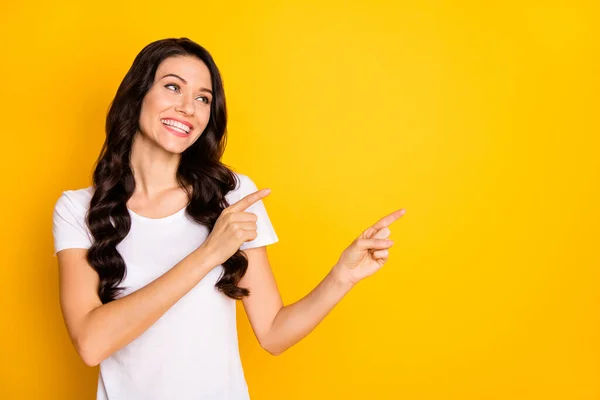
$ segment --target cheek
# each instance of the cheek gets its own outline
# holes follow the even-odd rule
[[[173,99],[168,96],[154,96],[148,101],[149,110],[155,113],[160,113],[173,107],[174,104]]]
[[[153,124],[159,119],[162,113],[169,109],[173,106],[169,99],[163,96],[153,96],[149,94],[144,100],[141,107],[140,124],[148,128]]]
[[[149,114],[154,113],[159,113],[173,106],[173,99],[169,96],[156,92],[150,91],[144,99],[142,107],[146,109]]]
[[[198,120],[198,125],[201,126],[205,127],[208,123],[210,119],[210,110],[209,106],[204,108],[198,108],[196,111],[198,114],[197,122]]]

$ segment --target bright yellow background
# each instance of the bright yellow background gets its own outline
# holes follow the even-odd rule
[[[223,73],[230,115],[228,150],[223,161],[274,192],[264,201],[281,241],[267,249],[285,302],[295,302],[313,288],[335,262],[343,249],[364,229],[389,212],[403,206],[408,213],[391,227],[395,247],[381,272],[358,285],[311,335],[278,358],[259,348],[240,305],[238,309],[242,357],[252,399],[600,399],[599,188],[599,7],[597,1],[374,1],[350,2],[324,0],[285,2],[190,2],[112,1],[94,4],[13,1],[3,4],[0,18],[2,141],[1,273],[0,394],[1,399],[94,399],[98,369],[82,364],[67,337],[58,303],[56,259],[52,257],[51,212],[62,190],[87,187],[104,135],[104,121],[110,100],[137,53],[148,43],[161,38],[187,36],[209,49]]]

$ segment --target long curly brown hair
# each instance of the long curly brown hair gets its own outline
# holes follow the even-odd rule
[[[98,290],[99,297],[104,304],[116,299],[124,288],[118,286],[126,275],[126,263],[115,247],[127,236],[131,226],[131,219],[126,204],[134,192],[135,182],[130,163],[130,157],[134,135],[139,129],[140,112],[143,98],[151,87],[159,64],[168,57],[181,56],[195,56],[209,68],[212,82],[213,98],[208,125],[198,139],[182,153],[176,176],[179,186],[187,192],[190,201],[185,211],[197,222],[205,226],[211,231],[224,208],[230,206],[224,196],[236,187],[236,174],[220,161],[226,146],[226,131],[227,117],[224,91],[220,73],[212,57],[206,49],[187,38],[167,38],[150,43],[137,55],[119,87],[108,111],[105,128],[106,138],[96,163],[93,175],[94,192],[86,219],[87,224],[95,240],[87,252],[87,260],[99,275],[100,280]],[[236,286],[246,272],[248,263],[245,254],[239,250],[223,264],[224,271],[216,285],[217,290],[238,301],[249,294],[249,290]]]

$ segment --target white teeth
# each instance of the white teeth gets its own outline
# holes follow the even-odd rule
[[[190,133],[188,132],[192,129],[190,127],[179,122],[168,119],[164,119],[160,121],[166,125],[168,125],[174,128],[177,128],[185,133]]]
[[[171,126],[169,127],[175,130],[180,132],[184,133],[188,134],[186,133],[189,133],[179,128],[174,126]]]

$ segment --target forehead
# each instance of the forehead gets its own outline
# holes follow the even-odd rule
[[[211,78],[209,69],[201,60],[195,57],[187,56],[179,56],[175,57],[170,57],[162,61],[158,67],[155,76],[155,81],[160,80],[165,74],[175,74],[183,78],[190,85],[194,87],[203,86],[201,87],[211,88]]]

